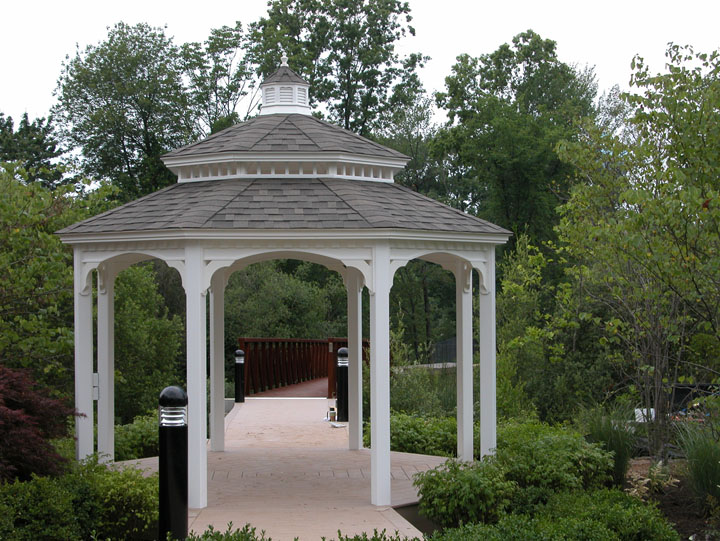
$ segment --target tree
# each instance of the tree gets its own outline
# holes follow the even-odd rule
[[[0,169],[0,191],[3,195],[0,199],[0,358],[10,368],[32,368],[35,381],[49,385],[62,394],[69,394],[72,388],[73,316],[73,277],[72,254],[60,241],[54,232],[87,216],[99,206],[97,199],[107,192],[103,189],[87,198],[75,196],[70,187],[64,186],[52,191],[42,187],[41,183],[27,183],[23,171],[5,163]]]
[[[252,110],[258,105],[257,86],[246,52],[246,39],[241,21],[237,21],[234,27],[225,26],[211,30],[210,36],[203,44],[195,43],[187,43],[182,46],[182,54],[186,73],[189,79],[189,101],[196,114],[196,132],[204,136],[219,131],[240,121],[241,117],[236,110],[243,99],[247,99],[246,113],[242,118],[247,118]]]
[[[284,51],[289,58],[289,64],[309,81],[311,88],[311,104],[322,103],[326,105],[329,118],[343,127],[364,135],[372,133],[383,115],[421,86],[415,71],[427,59],[418,53],[401,59],[395,51],[395,43],[408,33],[414,35],[408,3],[397,0],[270,0],[267,16],[250,26],[251,54],[261,76],[267,76],[275,70]]]
[[[58,142],[55,136],[51,118],[37,118],[30,123],[27,113],[24,113],[16,131],[12,117],[6,117],[0,112],[0,162],[18,162],[25,169],[28,182],[39,182],[46,187],[52,187],[61,182],[62,172],[55,166],[54,162],[62,153],[58,146]]]
[[[720,110],[720,54],[695,54],[691,48],[672,45],[667,50],[668,72],[652,76],[640,57],[635,59],[632,83],[638,92],[623,97],[632,110],[628,122],[632,137],[620,137],[607,130],[588,125],[581,141],[564,143],[559,148],[561,156],[576,168],[581,179],[564,208],[559,234],[576,263],[573,271],[584,291],[608,309],[607,317],[598,322],[605,327],[607,341],[616,342],[620,360],[646,408],[655,408],[656,417],[651,434],[652,450],[661,455],[668,437],[667,420],[671,396],[668,386],[699,366],[688,364],[686,349],[699,336],[720,342],[720,135],[716,118]]]
[[[53,111],[64,138],[70,147],[80,149],[83,157],[81,170],[92,179],[108,179],[119,188],[121,200],[127,201],[161,188],[175,181],[175,177],[159,159],[162,154],[191,141],[194,134],[195,119],[183,81],[184,70],[180,51],[165,34],[163,29],[151,27],[143,23],[131,26],[121,22],[110,28],[107,39],[96,45],[90,45],[64,62],[56,91],[58,102]]]
[[[558,141],[576,137],[575,119],[594,115],[593,101],[596,90],[591,70],[580,71],[558,60],[555,41],[545,40],[529,29],[513,38],[512,46],[505,43],[494,52],[475,58],[461,54],[446,81],[446,91],[437,95],[438,105],[447,111],[449,121],[438,133],[433,146],[434,157],[445,166],[440,182],[452,205],[498,224],[515,232],[526,232],[534,243],[553,238],[552,227],[556,223],[555,208],[567,197],[571,167],[559,159],[554,148]]]
[[[178,362],[183,340],[183,321],[178,315],[170,316],[162,297],[157,290],[151,265],[136,265],[121,272],[117,279],[115,289],[115,335],[116,415],[122,423],[130,423],[136,416],[145,414],[157,407],[157,398],[162,389],[183,379],[182,359]]]
[[[51,398],[49,390],[38,387],[31,379],[25,371],[11,369],[0,362],[0,483],[11,482],[16,479],[23,481],[29,480],[32,474],[43,475],[59,474],[68,462],[56,452],[50,439],[68,436],[68,418],[73,414],[73,410],[60,400]]]

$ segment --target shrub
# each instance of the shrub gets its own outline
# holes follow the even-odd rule
[[[595,444],[588,443],[579,433],[568,429],[554,427],[535,421],[519,423],[509,423],[500,426],[498,430],[498,442],[496,457],[508,480],[516,482],[521,490],[517,491],[514,505],[525,510],[530,506],[545,502],[552,494],[562,491],[597,488],[604,486],[609,479],[613,464],[611,455]]]
[[[32,474],[45,475],[53,475],[61,473],[68,462],[57,453],[50,440],[68,435],[68,417],[73,414],[73,410],[60,401],[49,397],[50,393],[47,389],[39,388],[25,371],[11,369],[0,363],[0,482],[17,479],[24,480],[30,479]]]
[[[412,453],[452,457],[456,455],[457,441],[457,423],[455,418],[424,418],[398,413],[394,413],[391,417],[391,450]]]
[[[215,531],[212,525],[202,534],[196,534],[192,531],[186,539],[188,541],[272,541],[271,537],[265,537],[265,532],[262,530],[258,536],[256,529],[248,524],[245,524],[242,529],[232,529],[232,522],[230,522],[225,532]]]
[[[449,460],[441,467],[418,474],[414,483],[418,488],[420,513],[441,526],[448,527],[471,522],[495,522],[510,503],[516,488],[516,483],[505,479],[503,473],[494,460],[488,459],[483,461],[472,463],[465,463],[453,460]]]
[[[372,536],[369,536],[365,533],[353,536],[344,536],[339,530],[337,541],[420,541],[417,537],[413,538],[401,537],[397,532],[393,535],[388,535],[384,529],[380,532],[375,529]]]
[[[140,416],[135,418],[132,423],[124,425],[117,425],[115,428],[115,460],[119,461],[137,459],[153,456],[157,456],[159,452],[159,439],[158,420],[156,412],[144,416]]]
[[[35,541],[40,539],[47,541],[82,540],[82,533],[75,517],[73,496],[57,479],[36,476],[25,482],[17,481],[0,486],[0,507],[3,517],[1,523],[0,538],[9,541]]]
[[[591,520],[584,520],[571,517],[538,517],[526,515],[506,515],[496,524],[471,524],[437,533],[431,537],[429,541],[465,541],[470,540],[497,541],[573,541],[581,539],[585,541],[615,541],[619,538],[602,523]]]
[[[496,524],[474,524],[444,531],[431,537],[431,541],[464,541],[468,539],[481,539],[485,541],[547,541],[551,540],[624,541],[679,541],[680,538],[656,508],[629,496],[618,490],[601,489],[589,492],[564,492],[551,496],[546,505],[538,506],[532,514],[510,514],[502,516]]]
[[[720,443],[711,430],[697,426],[686,425],[680,427],[678,441],[687,458],[688,478],[691,488],[701,504],[709,511],[713,507],[712,502],[720,502]]]
[[[636,443],[634,428],[629,422],[632,413],[625,408],[619,407],[608,409],[598,407],[584,412],[579,417],[578,423],[589,442],[600,444],[606,450],[613,453],[613,466],[612,479],[615,486],[622,487],[625,481],[631,456]]]
[[[570,516],[578,519],[600,522],[617,535],[617,538],[623,541],[643,540],[662,541],[678,541],[680,537],[654,505],[643,502],[617,489],[601,489],[589,492],[559,493],[550,498],[547,504],[537,513],[549,517],[557,517]]]
[[[144,539],[151,537],[157,518],[158,502],[156,477],[144,478],[140,471],[132,469],[111,470],[93,460],[73,467],[72,471],[58,478],[34,477],[29,481],[0,485],[0,506],[5,512],[1,523],[0,538],[14,541],[43,539],[48,540],[86,540],[95,535],[100,539]]]

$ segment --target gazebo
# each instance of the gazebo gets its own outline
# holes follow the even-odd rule
[[[263,108],[258,116],[163,156],[164,163],[179,177],[176,184],[59,231],[61,239],[74,249],[75,406],[82,416],[76,418],[76,456],[81,459],[96,451],[111,461],[114,453],[114,343],[113,286],[119,272],[132,264],[156,257],[179,272],[186,295],[189,486],[189,507],[202,508],[207,505],[206,319],[208,294],[210,317],[210,449],[224,450],[224,291],[230,274],[253,263],[278,258],[302,259],[324,265],[341,274],[347,289],[349,362],[349,450],[362,449],[362,288],[367,287],[370,295],[371,465],[371,502],[376,505],[390,505],[389,294],[395,272],[415,258],[434,262],[451,271],[456,279],[458,456],[465,461],[473,459],[473,269],[479,273],[479,337],[481,454],[491,453],[496,441],[495,338],[495,246],[507,242],[509,231],[449,207],[392,182],[394,176],[409,160],[404,155],[310,115],[309,85],[288,67],[285,57],[280,68],[261,84]],[[97,360],[93,358],[93,270],[97,280]],[[97,399],[97,449],[94,440],[93,399]]]

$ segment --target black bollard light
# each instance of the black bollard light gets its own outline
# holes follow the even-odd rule
[[[160,394],[159,403],[159,539],[166,540],[168,532],[172,535],[172,539],[185,540],[188,532],[188,456],[187,395],[184,390],[176,386],[165,387]]]
[[[337,371],[336,376],[337,388],[336,392],[337,418],[338,422],[348,422],[348,385],[349,355],[348,348],[343,347],[338,349],[337,354]]]
[[[245,353],[241,348],[235,351],[235,403],[243,403],[245,400],[244,390],[245,384],[245,370],[244,366],[245,358]]]

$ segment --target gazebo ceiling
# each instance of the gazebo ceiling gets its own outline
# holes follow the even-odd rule
[[[483,234],[507,236],[509,232],[496,225],[464,213],[394,183],[360,181],[320,178],[258,178],[179,183],[112,210],[67,227],[59,232],[65,238],[82,235],[143,231],[204,230],[316,230],[320,229],[349,230],[393,229],[432,232]]]

